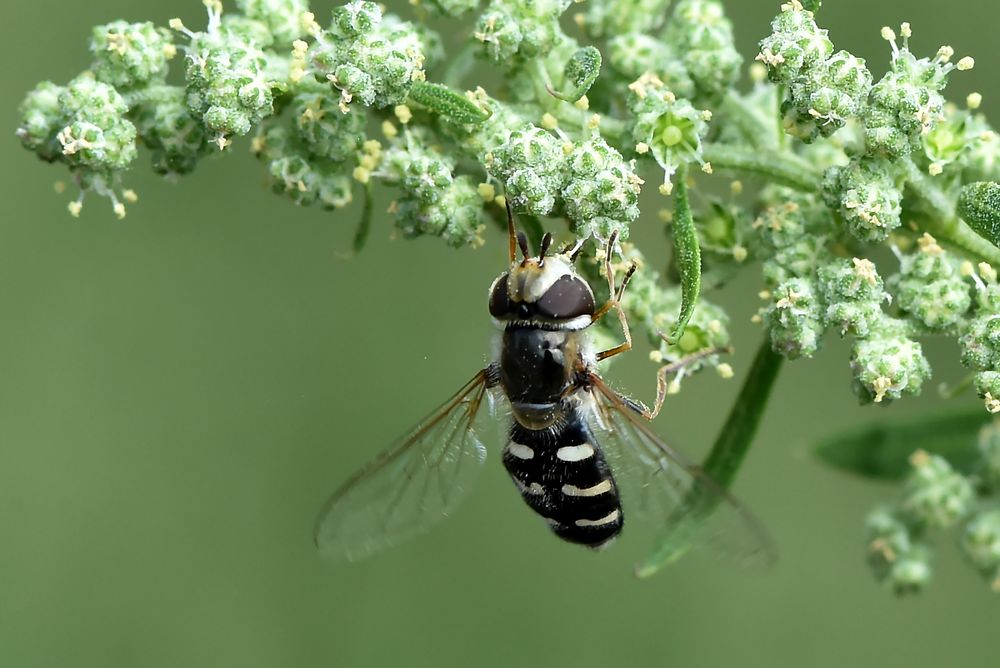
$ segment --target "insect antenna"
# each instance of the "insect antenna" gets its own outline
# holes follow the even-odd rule
[[[508,225],[509,259],[512,265],[516,259],[516,250],[519,242],[515,227],[512,209],[508,198],[504,197],[507,215]]]
[[[540,267],[544,265],[544,259],[553,241],[551,233],[546,232],[541,240],[538,261]]]
[[[522,266],[524,265],[530,255],[530,251],[527,238],[523,231],[517,231],[516,234],[517,243],[521,250],[523,258],[522,262]]]

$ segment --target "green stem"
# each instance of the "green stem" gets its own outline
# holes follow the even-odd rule
[[[911,160],[901,161],[905,169],[908,191],[920,201],[927,216],[923,223],[923,229],[936,238],[991,264],[1000,264],[1000,249],[974,231],[971,227],[956,214],[955,203],[940,187]]]
[[[754,147],[768,144],[767,137],[771,133],[770,118],[765,119],[755,113],[755,108],[735,91],[730,91],[726,95],[722,105],[722,111],[725,115],[725,121],[729,121],[739,132],[743,140]]]
[[[773,182],[788,186],[804,192],[814,193],[819,190],[820,176],[810,164],[791,153],[762,148],[753,149],[730,145],[709,143],[704,145],[702,151],[703,158],[712,165],[713,169],[729,170],[763,177]]]
[[[702,465],[705,473],[724,489],[729,488],[753,441],[784,358],[772,350],[769,339],[765,339],[759,348],[739,396],[717,437],[712,449]]]
[[[667,530],[661,537],[653,554],[635,568],[638,577],[648,577],[683,556],[691,547],[709,516],[726,496],[723,492],[730,487],[746,456],[753,441],[784,358],[772,351],[769,340],[765,339],[760,346],[739,395],[719,433],[710,452],[703,462],[704,473],[715,483],[697,486],[690,491],[678,511],[666,520]]]

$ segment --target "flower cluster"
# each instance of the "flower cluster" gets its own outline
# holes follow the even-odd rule
[[[1000,506],[996,497],[999,481],[997,465],[1000,454],[1000,425],[988,424],[979,433],[976,463],[965,471],[958,470],[943,457],[918,450],[910,458],[910,470],[898,499],[892,504],[878,508],[869,515],[867,522],[869,562],[876,577],[898,593],[908,593],[922,590],[931,579],[933,550],[932,539],[934,530],[958,529],[958,544],[970,565],[984,577],[995,591],[1000,591]]]
[[[78,216],[87,191],[109,198],[118,217],[136,197],[123,183],[139,152],[148,149],[154,172],[171,177],[192,173],[203,159],[232,153],[232,145],[247,144],[261,162],[274,191],[300,204],[336,209],[364,201],[360,240],[377,202],[383,199],[402,237],[435,236],[452,246],[476,248],[505,232],[508,204],[537,245],[543,231],[583,240],[584,265],[600,291],[605,243],[616,236],[614,266],[640,265],[622,302],[634,325],[653,344],[652,362],[681,365],[686,376],[706,366],[731,375],[718,353],[729,344],[728,313],[700,295],[752,272],[764,306],[755,315],[773,350],[790,360],[818,355],[828,331],[851,340],[851,385],[860,402],[884,405],[921,391],[932,374],[920,341],[927,335],[952,337],[987,412],[1000,413],[1000,186],[1000,139],[982,113],[983,96],[973,92],[961,105],[944,100],[951,74],[974,66],[945,45],[928,58],[911,52],[911,25],[883,29],[889,63],[877,81],[865,61],[840,48],[817,20],[818,1],[788,0],[780,6],[751,66],[749,90],[739,84],[744,59],[735,47],[734,30],[719,0],[591,0],[570,18],[572,0],[415,0],[397,16],[375,2],[350,0],[317,18],[307,0],[238,0],[223,14],[221,0],[203,0],[208,18],[204,29],[115,21],[93,28],[89,69],[63,85],[45,81],[25,95],[17,136],[41,160],[63,163],[81,192],[68,209]],[[978,509],[943,463],[918,456],[904,500],[870,521],[873,565],[899,589],[918,588],[929,576],[927,540],[914,528],[969,520],[962,542],[977,569],[996,574],[997,512]],[[672,262],[656,272],[631,243],[633,225],[663,225],[675,248]],[[445,59],[443,42],[432,28],[462,15],[465,43]],[[656,177],[660,216],[640,215],[645,176]],[[719,187],[702,187],[722,174],[736,177]]]

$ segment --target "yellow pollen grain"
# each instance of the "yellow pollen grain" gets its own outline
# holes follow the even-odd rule
[[[402,124],[406,125],[412,118],[412,112],[408,106],[404,104],[405,105],[398,105],[394,107],[394,113],[396,117]]]
[[[353,170],[352,174],[354,179],[363,184],[367,184],[369,182],[371,174],[369,170],[362,166],[358,166]]]
[[[74,218],[79,217],[82,210],[82,203],[78,201],[73,201],[68,204],[67,208],[69,212]]]
[[[996,270],[992,266],[992,265],[986,262],[980,262],[978,266],[979,273],[982,278],[990,282],[994,282],[997,280],[998,274]]]
[[[584,111],[589,109],[589,98],[585,95],[578,100],[573,104],[576,108]]]
[[[635,145],[635,151],[639,154],[644,154],[648,153],[649,149],[649,145],[644,142],[640,142]]]
[[[480,183],[477,189],[480,196],[486,203],[494,200],[496,196],[496,189],[492,184],[486,183]]]
[[[394,124],[390,121],[384,120],[381,127],[383,135],[390,139],[392,139],[398,136],[398,130]]]
[[[718,374],[721,378],[726,379],[731,379],[734,375],[734,371],[730,364],[726,363],[720,363],[716,368]]]
[[[556,117],[549,113],[545,113],[542,117],[541,122],[542,127],[548,130],[553,130],[558,127],[559,123]]]
[[[967,71],[973,69],[975,65],[975,61],[972,57],[966,56],[959,60],[956,65],[956,69],[960,71]]]
[[[123,191],[122,195],[126,202],[130,203],[134,203],[138,201],[138,195],[133,189],[127,189]]]
[[[982,95],[977,92],[973,92],[968,95],[966,99],[966,103],[968,108],[972,110],[979,109],[982,103]]]

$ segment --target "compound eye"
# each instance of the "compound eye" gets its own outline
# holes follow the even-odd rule
[[[491,293],[489,301],[489,310],[491,315],[497,318],[501,318],[510,314],[511,306],[508,289],[509,274],[504,274],[495,281]]]
[[[582,280],[573,276],[565,275],[560,278],[548,289],[537,303],[537,310],[541,316],[554,319],[571,319],[586,315],[593,315],[595,308],[594,296],[589,286]]]

